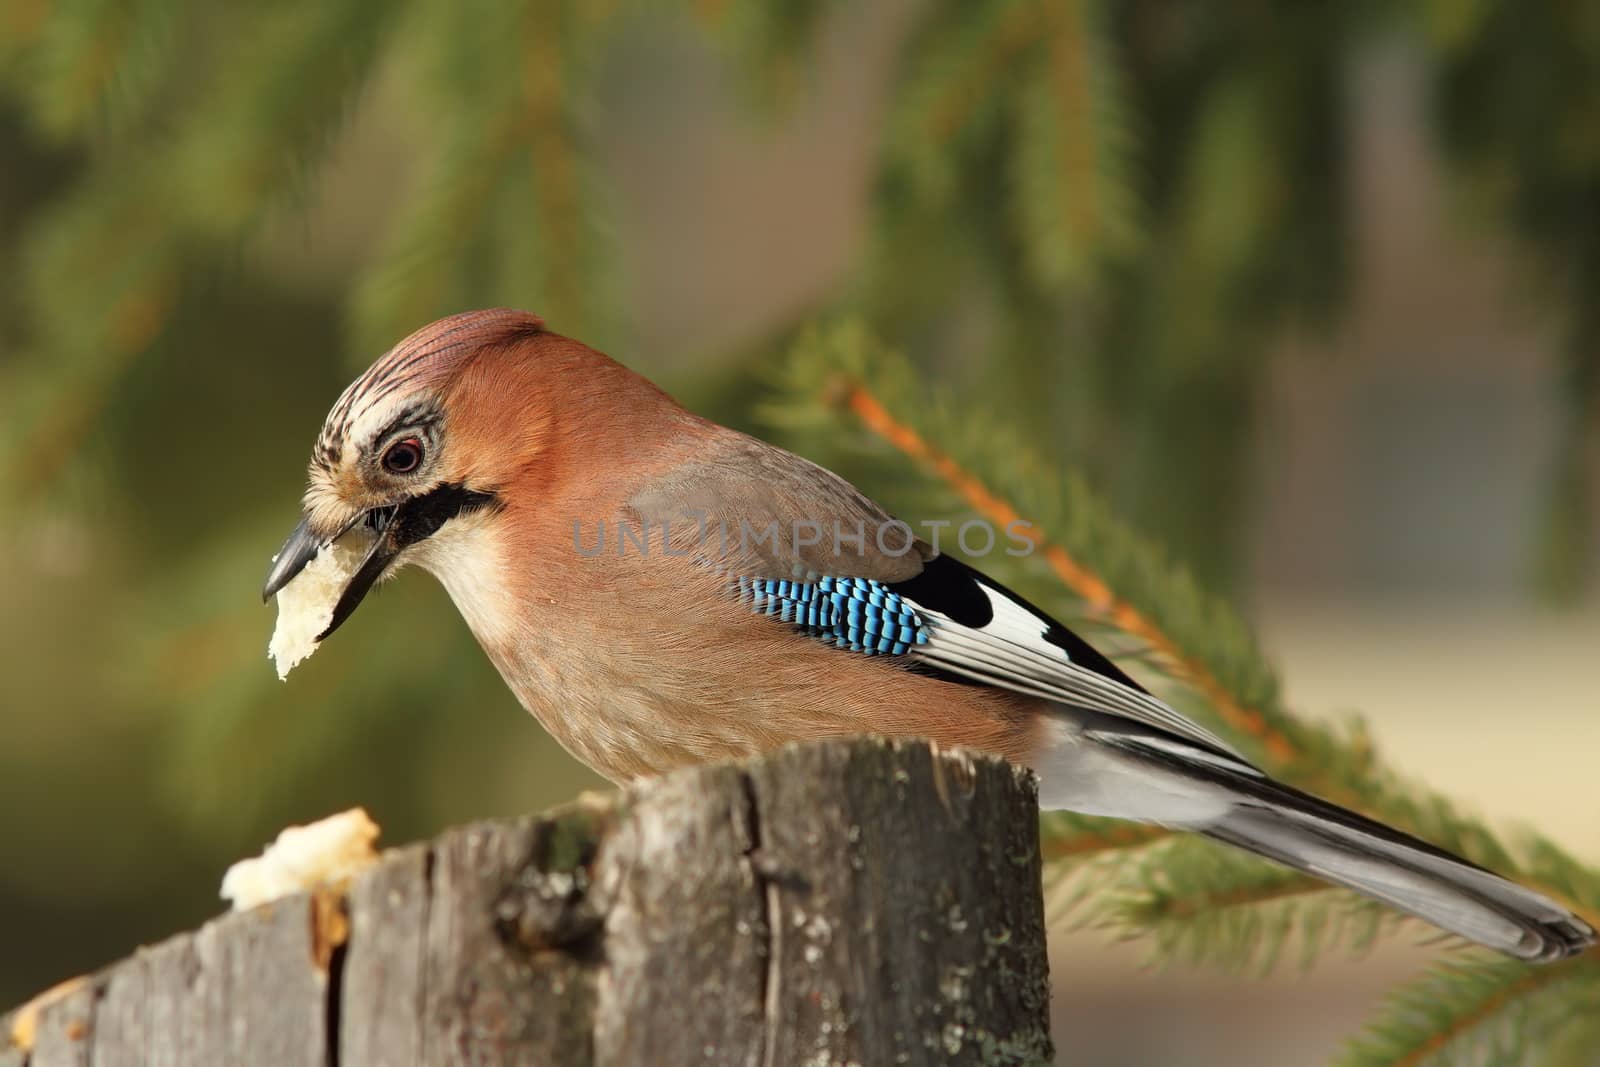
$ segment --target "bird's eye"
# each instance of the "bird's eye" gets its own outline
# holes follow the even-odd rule
[[[423,448],[421,442],[413,437],[398,442],[387,449],[382,458],[382,464],[385,470],[394,474],[407,474],[413,472],[421,465],[423,458]]]

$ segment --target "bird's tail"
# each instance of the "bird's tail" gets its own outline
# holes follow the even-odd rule
[[[1243,795],[1221,816],[1199,830],[1206,835],[1366,895],[1478,943],[1529,961],[1552,961],[1572,956],[1594,944],[1595,932],[1588,924],[1554,901],[1397,830],[1265,778],[1243,781],[1230,776],[1230,789]]]

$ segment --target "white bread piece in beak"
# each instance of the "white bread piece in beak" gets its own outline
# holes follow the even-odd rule
[[[279,678],[285,680],[292,669],[316,652],[318,636],[326,630],[342,592],[359,567],[371,545],[370,537],[348,535],[321,549],[296,577],[277,593],[278,617],[268,648],[268,655],[275,663]]]

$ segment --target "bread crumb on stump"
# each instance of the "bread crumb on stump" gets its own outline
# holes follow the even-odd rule
[[[70,995],[85,985],[89,980],[88,976],[78,976],[62,982],[40,993],[21,1007],[13,1017],[8,1037],[12,1046],[24,1052],[31,1052],[36,1040],[39,1014],[45,1007]],[[75,1040],[81,1039],[81,1035],[70,1035]]]
[[[373,846],[381,830],[362,808],[355,808],[304,826],[289,826],[260,856],[233,864],[224,875],[220,896],[231,901],[233,910],[242,911],[305,891],[326,887],[342,892],[355,875],[379,859]]]

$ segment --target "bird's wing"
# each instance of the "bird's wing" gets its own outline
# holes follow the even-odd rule
[[[1068,628],[969,566],[936,552],[837,475],[784,451],[742,435],[734,435],[633,497],[629,504],[641,522],[670,528],[680,554],[692,554],[728,577],[728,590],[762,613],[852,653],[890,656],[902,664],[962,682],[1004,688],[1073,709],[1091,736],[1216,764],[1249,776],[1261,773],[1226,742],[1154,697]]]
[[[723,437],[699,451],[694,460],[681,465],[630,496],[629,506],[646,534],[656,536],[664,530],[678,551],[696,556],[732,576],[765,577],[810,581],[823,577],[857,577],[892,582],[914,577],[933,551],[858,490],[825,468],[748,436],[727,431]]]
[[[1150,694],[1075,633],[1017,595],[972,568],[946,555],[929,560],[917,577],[888,587],[908,599],[929,624],[929,638],[910,653],[912,658],[959,677],[1032,695],[1099,716],[1084,722],[1087,731],[1103,740],[1120,739],[1125,743],[1225,763],[1232,769],[1254,775],[1260,772],[1226,742]]]

